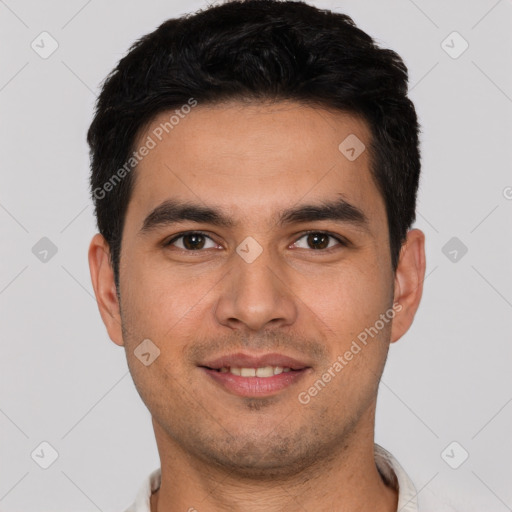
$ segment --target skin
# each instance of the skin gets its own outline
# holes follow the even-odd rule
[[[396,273],[392,272],[385,204],[369,172],[370,156],[367,149],[352,163],[337,148],[349,134],[355,134],[369,148],[371,135],[365,122],[351,115],[288,102],[244,104],[233,102],[215,106],[197,106],[140,162],[123,232],[120,266],[120,304],[117,299],[108,245],[101,235],[95,235],[89,249],[90,272],[100,312],[112,342],[125,347],[128,364],[138,392],[151,413],[162,469],[162,485],[151,501],[151,512],[187,511],[279,511],[288,510],[396,512],[398,493],[385,485],[376,468],[373,451],[377,391],[390,343],[397,341],[409,329],[420,301],[425,270],[424,235],[419,229],[409,230]],[[267,398],[244,398],[225,391],[197,366],[200,361],[239,351],[261,354],[276,351],[307,362],[310,368],[301,381]],[[140,234],[143,220],[159,203],[172,197],[223,209],[236,223],[230,228],[185,221]],[[342,198],[361,209],[369,220],[367,229],[345,222],[324,220],[280,226],[273,221],[280,209]],[[362,332],[395,304],[400,303],[400,312],[307,404],[300,403],[297,395],[311,387]],[[193,230],[205,231],[204,248],[186,251],[183,238],[166,247],[174,235]],[[235,250],[248,235],[254,238],[264,250],[251,264],[244,261]],[[143,339],[149,339],[160,349],[160,356],[147,367],[133,353]],[[349,240],[348,246],[329,238],[329,249],[314,249],[304,231],[327,232]],[[139,136],[139,144],[170,114],[164,112]]]

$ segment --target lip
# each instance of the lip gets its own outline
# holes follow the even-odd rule
[[[276,394],[301,380],[312,369],[307,364],[291,357],[275,353],[256,356],[250,354],[239,353],[230,355],[225,355],[200,365],[198,367],[218,385],[226,391],[241,397],[268,397]],[[244,377],[228,373],[222,373],[218,370],[223,367],[236,367],[257,368],[267,366],[278,366],[291,368],[291,372],[286,372],[270,377]]]

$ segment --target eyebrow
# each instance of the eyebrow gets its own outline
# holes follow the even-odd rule
[[[191,202],[185,202],[174,199],[168,199],[151,211],[144,220],[140,234],[145,234],[160,228],[184,221],[210,224],[218,227],[231,228],[237,223],[220,209],[214,208]],[[323,201],[318,204],[304,204],[280,211],[275,220],[275,225],[279,226],[323,220],[329,220],[351,224],[369,232],[369,219],[361,209],[341,198],[334,201]]]

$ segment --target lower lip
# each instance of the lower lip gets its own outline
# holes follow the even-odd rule
[[[286,372],[270,377],[245,377],[239,376],[229,373],[222,373],[218,371],[202,367],[207,374],[228,391],[236,395],[246,397],[259,397],[270,396],[296,383],[303,378],[308,368]]]

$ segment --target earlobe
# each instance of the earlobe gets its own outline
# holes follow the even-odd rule
[[[395,280],[394,303],[400,304],[401,308],[393,320],[391,335],[391,342],[395,342],[403,336],[411,326],[416,312],[419,306],[422,295],[426,264],[425,255],[425,235],[420,229],[413,229],[408,232],[406,240],[402,246],[400,253],[400,257],[395,276]]]
[[[105,325],[110,338],[115,343],[120,346],[124,345],[122,335],[120,309],[116,290],[113,270],[110,261],[110,252],[109,245],[101,234],[96,234],[91,241],[89,248],[88,255],[90,273],[93,287],[101,317]]]

